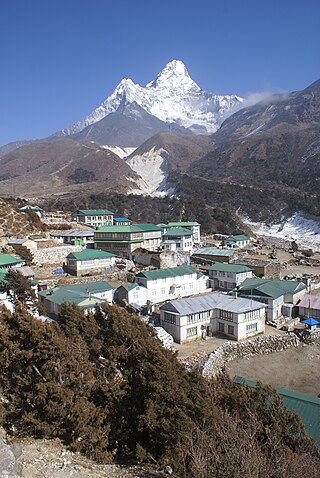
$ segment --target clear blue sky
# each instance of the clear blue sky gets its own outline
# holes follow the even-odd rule
[[[178,59],[184,61],[192,78],[205,90],[215,93],[233,93],[244,96],[249,93],[265,91],[290,91],[302,89],[320,77],[320,0],[159,0],[86,0],[0,0],[0,60],[1,64],[0,101],[0,145],[16,140],[45,137],[81,119],[101,103],[113,90],[124,76],[143,85],[152,80],[169,60]]]

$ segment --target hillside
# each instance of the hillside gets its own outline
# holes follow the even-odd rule
[[[24,237],[41,229],[38,222],[33,222],[31,217],[27,214],[21,213],[18,211],[18,207],[17,203],[13,200],[7,200],[0,198],[0,236],[13,237]]]
[[[47,141],[32,143],[15,150],[0,159],[0,189],[3,196],[43,197],[67,192],[84,191],[96,191],[103,190],[128,192],[138,177],[116,154],[95,144],[83,144],[67,139],[59,141]]]
[[[215,149],[190,167],[189,173],[207,178],[228,180],[242,184],[270,185],[270,183],[281,184],[312,194],[320,192],[320,79],[304,90],[286,95],[274,95],[251,107],[240,110],[225,121],[218,132],[211,136]]]

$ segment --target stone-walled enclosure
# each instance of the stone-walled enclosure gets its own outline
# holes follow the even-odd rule
[[[215,376],[224,370],[225,364],[233,360],[244,357],[249,357],[260,354],[268,354],[281,351],[291,347],[297,347],[301,344],[299,338],[293,333],[289,333],[285,335],[263,336],[243,342],[232,342],[228,341],[211,353],[203,368],[202,373],[207,379]]]

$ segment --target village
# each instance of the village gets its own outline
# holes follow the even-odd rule
[[[264,367],[254,361],[260,358],[264,363],[273,362],[264,369],[272,372],[275,378],[273,385],[283,386],[284,381],[291,389],[291,382],[286,383],[286,377],[291,376],[282,364],[283,356],[276,355],[288,353],[288,361],[298,361],[295,350],[300,343],[309,344],[303,353],[313,353],[313,367],[298,367],[293,390],[318,395],[319,352],[316,348],[320,335],[320,254],[308,250],[300,252],[294,243],[251,236],[247,234],[235,234],[231,236],[205,236],[201,234],[201,225],[196,221],[161,224],[133,224],[129,218],[118,217],[110,210],[77,210],[71,215],[58,211],[45,212],[37,206],[28,205],[21,208],[20,213],[32,210],[47,226],[47,231],[23,237],[3,237],[0,258],[0,284],[5,284],[8,271],[13,269],[32,281],[39,309],[32,312],[39,320],[58,320],[63,303],[74,303],[87,314],[103,303],[116,304],[135,314],[152,327],[163,345],[176,351],[178,358],[187,367],[200,367],[204,375],[214,375],[226,369],[234,375],[241,374],[249,368],[256,371],[256,377],[249,373],[248,378],[269,380],[269,375],[263,375]],[[2,287],[1,303],[13,311],[10,294]]]

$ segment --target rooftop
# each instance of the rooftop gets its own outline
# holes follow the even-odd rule
[[[50,235],[53,237],[93,237],[94,235],[94,230],[92,229],[90,230],[78,230],[60,231],[56,231],[51,233]]]
[[[318,443],[320,446],[320,398],[314,397],[310,395],[282,388],[278,388],[274,387],[283,400],[284,406],[288,409],[295,412],[300,416],[302,421],[305,426],[309,436],[313,437]],[[256,387],[256,382],[237,376],[235,376],[233,380],[237,383],[252,387]]]
[[[200,225],[199,223],[195,221],[191,222],[185,221],[187,222],[170,222],[169,221],[168,226],[175,227],[185,227],[196,226]]]
[[[315,309],[319,310],[320,308],[320,295],[314,294],[315,295],[308,294],[307,296],[306,294],[298,305],[301,307],[309,309]]]
[[[69,285],[65,285],[59,286],[53,289],[44,290],[39,292],[38,295],[44,297],[51,302],[60,305],[65,302],[69,302],[79,304],[87,300],[92,300],[95,302],[103,302],[104,300],[96,297],[92,297],[92,294],[112,290],[112,286],[106,281],[98,281],[96,282],[88,282],[80,284]]]
[[[293,294],[306,289],[306,285],[298,281],[284,280],[258,279],[260,278],[248,278],[238,286],[238,292],[255,297],[271,297],[273,300],[285,294]]]
[[[157,269],[139,273],[134,277],[139,278],[145,278],[148,280],[156,280],[162,278],[172,277],[176,277],[184,275],[197,274],[198,270],[191,266],[180,266],[178,267],[162,269]]]
[[[97,249],[85,249],[81,251],[68,254],[67,258],[69,259],[82,260],[88,260],[101,259],[113,257],[116,257],[115,254]]]
[[[236,264],[222,263],[215,263],[208,267],[208,270],[226,272],[231,272],[238,273],[249,272],[252,270],[248,267],[243,265]]]
[[[174,237],[191,236],[192,233],[190,229],[188,229],[180,227],[170,227],[169,230],[168,228],[164,234],[164,237]]]
[[[241,241],[245,241],[250,240],[250,237],[246,235],[242,234],[237,234],[239,235],[233,235],[229,237],[228,236],[228,240]]]
[[[0,254],[0,267],[4,267],[8,265],[8,266],[24,262],[23,260],[19,258],[19,259],[9,254]]]
[[[229,312],[240,313],[248,312],[254,310],[260,309],[265,307],[265,305],[253,300],[224,294],[211,293],[204,295],[171,301],[159,308],[163,310],[175,311],[178,315],[187,315],[207,311],[213,309],[221,309]]]
[[[95,209],[91,210],[77,210],[76,215],[80,214],[83,215],[89,215],[93,216],[98,215],[111,215],[115,214],[111,211],[106,209]]]
[[[161,231],[160,227],[154,224],[130,224],[132,225],[116,226],[102,226],[97,228],[96,231],[97,232],[122,233],[146,232],[149,231]]]
[[[229,249],[224,249],[205,247],[207,248],[201,248],[195,251],[194,254],[195,255],[202,255],[221,256],[226,256],[226,257],[230,256],[234,254],[234,251]]]

